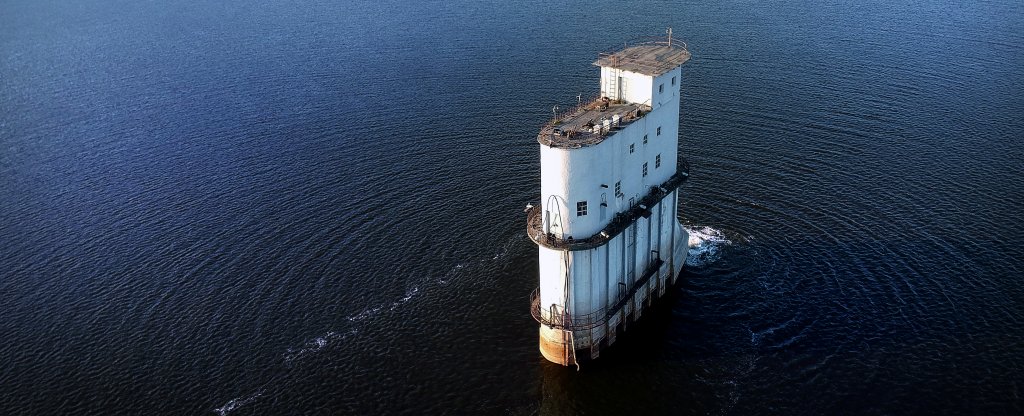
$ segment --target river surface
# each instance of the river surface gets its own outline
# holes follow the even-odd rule
[[[811,414],[1024,414],[1024,2],[1017,0],[966,2],[927,1],[519,2],[469,1],[7,1],[0,10],[0,415],[278,414],[692,414],[732,415]],[[680,153],[690,162],[692,178],[683,186],[680,218],[692,234],[690,258],[680,284],[648,319],[580,371],[547,363],[537,351],[537,325],[529,315],[529,294],[537,285],[537,247],[526,238],[524,206],[540,199],[537,133],[556,103],[564,108],[598,90],[597,54],[640,36],[660,36],[669,26],[694,54],[683,70]]]

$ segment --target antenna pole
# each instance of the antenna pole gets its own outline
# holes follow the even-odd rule
[[[672,40],[672,29],[670,26],[667,30],[668,36],[668,46],[670,46],[671,48]]]

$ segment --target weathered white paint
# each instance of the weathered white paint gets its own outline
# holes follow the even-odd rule
[[[678,146],[680,66],[654,77],[602,66],[600,88],[603,96],[651,106],[652,111],[595,145],[572,149],[558,148],[540,145],[542,211],[551,233],[559,237],[587,238],[601,231],[617,213],[630,209],[630,200],[637,201],[650,192],[651,187],[663,183],[676,173]],[[579,351],[605,339],[613,342],[614,328],[627,316],[638,317],[647,299],[659,296],[684,263],[688,235],[678,222],[678,189],[650,208],[652,217],[637,219],[631,227],[602,246],[585,251],[563,251],[539,246],[540,306],[546,314],[553,304],[557,312],[567,307],[573,316],[582,316],[598,311],[609,310],[658,257],[665,262],[650,281],[635,294],[635,301],[625,307],[606,324],[587,331],[565,332],[541,325],[541,352],[551,361],[567,364],[572,363],[562,352],[569,343]],[[577,215],[577,202],[587,201],[587,215]],[[620,183],[621,196],[615,194],[615,182]],[[647,176],[642,175],[644,162],[648,165]],[[655,166],[658,154],[661,158],[661,166]]]
[[[632,227],[636,230],[635,244],[628,244],[631,230],[622,233],[604,245],[593,250],[575,251],[562,251],[540,246],[540,286],[541,306],[547,313],[554,304],[556,313],[569,304],[571,316],[579,316],[610,309],[643,273],[656,256],[652,251],[657,251],[664,262],[656,274],[636,295],[633,303],[627,306],[605,326],[600,326],[588,331],[575,332],[575,349],[588,348],[607,336],[624,317],[631,315],[636,320],[642,313],[644,304],[651,298],[660,296],[667,285],[675,282],[670,280],[685,262],[688,235],[676,219],[678,190],[651,208],[653,214],[650,219],[639,218]],[[547,336],[546,342],[560,342],[564,335],[559,331],[548,328],[541,332]],[[566,258],[568,258],[568,275],[566,271]],[[634,268],[629,266],[635,259]]]

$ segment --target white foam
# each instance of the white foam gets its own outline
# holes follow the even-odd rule
[[[415,286],[405,292],[407,293],[401,298],[393,302],[389,305],[382,305],[375,307],[366,309],[359,313],[348,317],[349,322],[359,322],[375,316],[385,309],[390,311],[394,311],[401,305],[406,303],[419,293],[419,288]]]
[[[466,267],[466,263],[458,263],[442,277],[437,279],[437,283],[443,285],[448,284],[451,279],[458,273]]]
[[[222,416],[226,415],[231,412],[243,406],[250,404],[263,395],[264,391],[265,390],[261,389],[258,391],[245,397],[236,398],[231,400],[223,406],[214,410],[217,413]]]
[[[343,340],[358,333],[358,328],[354,328],[344,335],[333,331],[329,331],[322,335],[305,342],[301,347],[289,348],[283,355],[285,363],[289,365],[294,361],[324,349],[333,343]],[[438,284],[445,285],[455,276],[468,270],[467,267],[474,264],[497,260],[508,256],[514,246],[520,242],[522,236],[518,235],[501,246],[490,259],[482,259],[477,262],[471,261],[466,261],[458,263],[442,277],[436,280]],[[400,306],[410,301],[420,293],[420,286],[414,286],[406,291],[405,295],[389,304],[368,308],[347,318],[348,322],[357,323],[366,320],[377,315],[385,309],[393,312]],[[241,407],[253,402],[264,394],[264,389],[250,395],[233,399],[221,407],[214,411],[223,416]]]
[[[776,330],[780,330],[789,324],[792,320],[786,322],[776,326],[767,328],[759,331],[749,330],[751,337],[751,344],[756,346],[760,346],[763,341],[765,336],[772,335],[774,334]]]
[[[506,257],[510,252],[513,247],[520,242],[518,238],[511,238],[508,242],[504,243],[499,251],[495,253],[491,260],[497,260],[501,258]]]
[[[413,288],[408,291],[405,297],[401,299],[401,302],[406,302],[419,293],[419,288],[414,286]]]
[[[799,315],[795,315],[786,321],[759,331],[748,329],[751,334],[751,344],[755,346],[761,346],[765,340],[766,337],[774,335],[776,331],[787,328],[798,319]],[[803,336],[803,332],[806,327],[800,329],[800,331],[796,336],[782,342],[776,347],[782,347],[787,345],[799,338]]]
[[[366,309],[359,313],[348,317],[348,320],[352,322],[356,322],[364,320],[373,316],[380,312],[383,308],[383,306],[377,306],[379,307],[370,308]]]
[[[389,309],[390,311],[394,311],[397,307],[407,302],[412,299],[415,295],[419,293],[419,288],[414,286],[414,287],[407,291],[405,296],[394,302],[392,304]]]
[[[720,230],[707,226],[696,228],[684,227],[689,234],[688,248],[688,255],[686,261],[686,265],[690,267],[700,268],[705,267],[713,263],[719,259],[721,255],[721,247],[731,245],[733,242],[726,238]]]
[[[304,343],[303,346],[296,348],[289,348],[284,355],[284,361],[289,364],[294,361],[310,354],[315,353],[323,349],[333,342],[340,341],[357,332],[354,328],[349,334],[340,334],[333,331],[329,331],[323,335],[317,337]]]

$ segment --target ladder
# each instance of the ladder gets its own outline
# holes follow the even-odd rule
[[[622,72],[617,68],[611,68],[611,75],[607,82],[606,90],[607,94],[606,96],[612,100],[616,101],[620,99],[618,90],[619,78]]]

